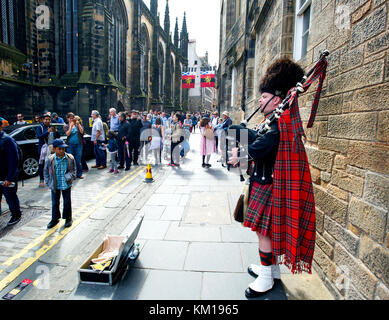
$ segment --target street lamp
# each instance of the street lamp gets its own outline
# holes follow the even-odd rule
[[[23,67],[30,70],[30,81],[31,99],[31,112],[34,113],[33,93],[33,76],[32,72],[33,68],[32,69],[33,62],[31,61],[27,63],[25,63],[24,62]]]

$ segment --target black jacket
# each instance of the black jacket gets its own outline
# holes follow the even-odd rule
[[[255,181],[261,184],[273,184],[273,175],[274,165],[276,160],[280,138],[280,133],[278,127],[278,123],[277,121],[270,125],[271,129],[264,134],[258,134],[254,142],[248,146],[248,152],[250,156],[254,159],[255,167],[251,175],[252,181]]]
[[[3,181],[5,180],[15,182],[17,181],[18,173],[18,165],[19,157],[18,152],[17,145],[14,139],[3,132],[0,132],[0,180]]]
[[[126,140],[129,141],[129,131],[130,127],[127,121],[126,120],[124,121],[119,123],[118,134],[117,138],[119,142],[122,142],[124,137],[126,137]]]
[[[130,119],[129,121],[128,119],[129,129],[129,141],[133,143],[140,143],[140,133],[141,129],[143,126],[141,120],[135,119]]]

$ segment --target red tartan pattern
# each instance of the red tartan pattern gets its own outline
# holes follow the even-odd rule
[[[262,185],[257,182],[253,182],[252,189],[250,194],[247,214],[243,226],[251,228],[252,231],[256,231],[265,236],[269,236],[271,232],[272,216],[272,194],[273,186],[272,184]]]
[[[305,271],[311,274],[311,268],[315,244],[316,227],[315,224],[315,206],[313,190],[308,161],[306,155],[304,146],[300,140],[300,147],[297,153],[294,152],[293,141],[293,133],[289,110],[284,112],[279,121],[280,135],[280,143],[274,170],[273,193],[272,247],[273,255],[278,257],[279,262],[283,263],[289,267],[293,273]]]

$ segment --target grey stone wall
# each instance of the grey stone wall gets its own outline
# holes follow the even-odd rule
[[[315,195],[317,236],[314,260],[314,267],[326,285],[337,299],[389,299],[389,133],[389,1],[375,0],[335,0],[311,0],[311,24],[307,55],[298,62],[308,71],[317,60],[321,50],[327,48],[331,53],[328,59],[329,66],[315,123],[311,129],[306,128],[314,96],[315,85],[305,94],[299,98],[300,111],[307,138],[304,142],[309,160]],[[254,83],[253,93],[246,103],[246,118],[258,105],[258,86],[267,66],[275,59],[284,55],[292,57],[292,46],[294,34],[294,1],[264,1],[257,5],[252,4],[249,12],[250,36],[256,40],[254,64],[249,61],[246,66],[247,73],[254,72],[247,80]],[[235,61],[237,48],[226,51],[222,50],[220,65],[223,69],[227,61]],[[219,100],[228,83],[223,81],[223,71],[219,79]],[[237,114],[236,119],[243,113],[235,104],[233,113]],[[251,123],[255,124],[262,119],[259,114]],[[224,69],[224,74],[228,75],[228,68]]]

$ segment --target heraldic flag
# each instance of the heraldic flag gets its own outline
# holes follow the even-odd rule
[[[205,72],[201,72],[201,87],[215,87],[215,75],[214,71],[203,71]]]
[[[195,88],[195,78],[196,76],[190,72],[183,72],[182,75],[182,88],[186,89]]]

